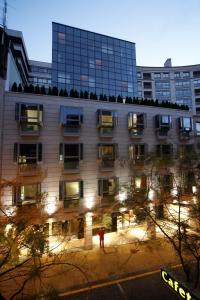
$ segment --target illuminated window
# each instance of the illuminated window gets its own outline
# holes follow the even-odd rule
[[[131,144],[130,146],[129,144],[128,152],[129,156],[129,160],[138,161],[143,161],[145,158],[147,151],[147,145],[145,144]]]
[[[103,160],[115,160],[116,154],[116,149],[117,145],[115,144],[99,144],[98,146],[98,150],[99,158]]]
[[[36,184],[22,185],[23,186],[14,187],[13,192],[13,204],[16,205],[28,203],[35,203],[40,201],[41,199],[41,185],[37,183]]]
[[[78,205],[81,198],[83,198],[83,181],[61,181],[59,184],[59,199],[64,201],[64,207],[67,208],[74,207]]]
[[[15,120],[19,122],[21,131],[24,132],[28,133],[29,132],[38,132],[40,127],[42,126],[43,120],[43,105],[35,104],[16,103],[15,110]]]
[[[115,127],[117,120],[117,116],[116,112],[108,110],[98,110],[97,113],[97,123],[98,127],[108,127],[112,128]]]
[[[145,125],[145,114],[141,113],[137,113],[131,112],[128,115],[128,128],[131,133],[131,135],[136,135],[134,136],[142,135]]]

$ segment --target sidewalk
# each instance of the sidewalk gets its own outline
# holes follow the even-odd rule
[[[88,286],[92,283],[106,281],[115,278],[119,278],[130,274],[132,275],[139,274],[179,263],[179,262],[171,246],[164,239],[153,241],[147,241],[142,244],[135,243],[123,245],[105,247],[105,249],[94,248],[93,250],[76,252],[77,253],[66,253],[61,259],[74,265],[81,269],[81,271],[75,267],[69,266],[56,266],[50,271],[48,270],[45,274],[44,279],[47,284],[52,286],[60,292],[76,289],[86,285]]]

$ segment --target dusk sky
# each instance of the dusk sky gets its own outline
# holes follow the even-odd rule
[[[150,66],[162,66],[167,58],[171,57],[173,65],[200,64],[200,40],[199,36],[200,20],[200,0],[92,0],[59,0],[55,1],[51,0],[8,0],[8,4],[7,27],[22,31],[24,38],[28,54],[30,59],[51,62],[52,25],[52,21],[80,28],[131,41],[136,43],[136,47],[137,65]],[[4,0],[0,0],[0,8],[2,9]]]

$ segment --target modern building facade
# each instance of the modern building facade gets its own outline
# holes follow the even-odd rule
[[[66,89],[69,91],[75,88],[78,92],[85,91],[95,93],[99,96],[101,94],[109,96],[116,96],[120,95],[125,97],[128,96],[132,97],[137,96],[136,62],[135,43],[130,42],[87,31],[56,23],[53,23],[53,35],[52,58],[52,84],[60,89]]]

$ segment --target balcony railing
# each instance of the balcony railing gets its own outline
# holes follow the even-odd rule
[[[42,174],[42,171],[41,166],[40,166],[37,164],[20,164],[18,167],[19,175],[26,176],[38,176]]]
[[[113,170],[114,166],[114,160],[102,160],[100,163],[100,170],[104,171],[108,171]]]

